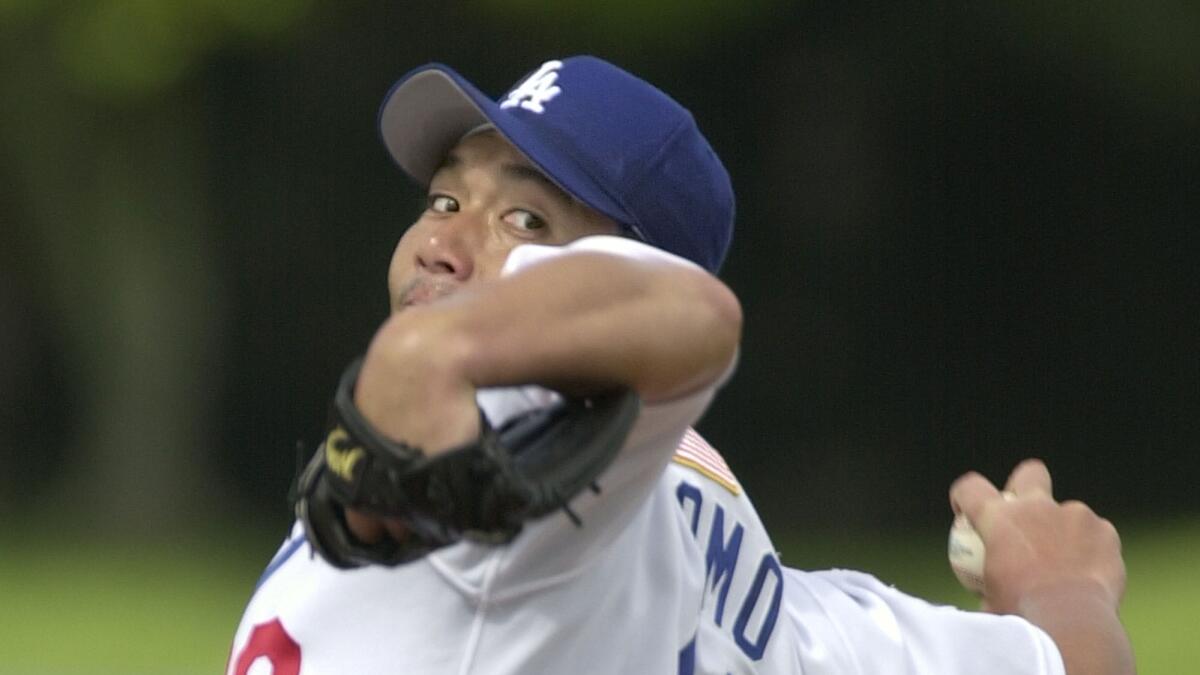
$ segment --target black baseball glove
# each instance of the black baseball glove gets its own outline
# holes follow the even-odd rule
[[[335,567],[350,568],[371,564],[396,565],[413,561],[438,548],[466,539],[497,544],[512,541],[527,521],[563,509],[579,525],[579,520],[569,509],[567,501],[589,486],[598,490],[595,479],[611,463],[627,437],[641,405],[637,395],[627,390],[584,398],[566,398],[555,406],[522,414],[496,429],[480,411],[481,434],[475,441],[429,458],[418,448],[382,437],[361,415],[353,404],[353,391],[362,362],[359,358],[348,367],[341,379],[333,401],[331,430],[298,480],[295,511],[314,550]],[[357,540],[349,530],[344,516],[347,508],[404,521],[410,533],[401,542],[387,537],[370,546]]]

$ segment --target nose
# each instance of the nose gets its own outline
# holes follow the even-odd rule
[[[463,213],[457,213],[451,216],[440,219],[429,229],[416,250],[416,263],[419,268],[428,273],[438,275],[449,275],[457,281],[466,281],[474,271],[474,257],[482,227],[480,221],[482,217]]]

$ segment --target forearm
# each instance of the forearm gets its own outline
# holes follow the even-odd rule
[[[1127,675],[1136,673],[1131,645],[1111,600],[1099,586],[1085,582],[1068,586],[1059,586],[1030,593],[1020,603],[1017,612],[1047,632],[1059,648],[1068,675]]]
[[[512,276],[462,291],[443,301],[395,316],[394,339],[401,341],[421,335],[425,357],[444,358],[451,376],[460,376],[476,387],[537,383],[564,390],[584,390],[616,385],[632,387],[647,400],[667,399],[711,382],[728,366],[740,336],[741,314],[735,297],[723,284],[703,272],[681,266],[633,260],[594,253],[575,253],[532,266]]]
[[[532,265],[513,275],[462,290],[434,303],[409,308],[392,316],[376,334],[361,370],[355,400],[365,418],[384,434],[434,452],[466,442],[477,434],[478,414],[473,400],[476,388],[534,383],[579,395],[616,386],[632,387],[647,402],[669,399],[710,383],[730,365],[740,335],[741,311],[733,294],[713,276],[694,268],[593,253],[574,253]]]

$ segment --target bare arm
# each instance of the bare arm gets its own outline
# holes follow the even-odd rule
[[[997,488],[977,473],[966,474],[952,485],[950,496],[955,510],[967,514],[986,545],[984,608],[992,612],[1021,615],[1047,632],[1060,650],[1068,675],[1123,675],[1135,673],[1132,648],[1117,613],[1125,589],[1125,570],[1116,529],[1081,502],[1056,502],[1052,495],[1050,474],[1042,462],[1028,459],[1014,470],[1005,488],[1017,497],[1006,501]]]
[[[665,400],[711,383],[729,366],[741,335],[741,309],[733,293],[715,278],[700,270],[678,265],[642,262],[597,253],[575,253],[540,263],[511,276],[469,288],[427,306],[411,307],[388,318],[369,346],[354,398],[364,417],[387,436],[435,453],[469,441],[480,433],[475,391],[480,387],[536,383],[576,394],[621,385],[635,389],[646,402]],[[345,519],[358,540],[371,544],[387,534],[398,540],[406,536],[406,527],[400,519],[383,519],[348,509]]]
[[[586,391],[621,385],[635,389],[648,402],[669,399],[711,383],[730,363],[740,336],[741,310],[732,292],[713,276],[692,267],[634,260],[599,253],[577,252],[533,265],[517,274],[467,288],[441,301],[396,313],[380,328],[368,350],[355,398],[365,417],[386,435],[435,451],[469,440],[478,432],[474,393],[480,387],[536,383],[568,391]]]

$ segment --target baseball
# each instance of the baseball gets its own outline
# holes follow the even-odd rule
[[[983,589],[985,550],[984,543],[965,515],[961,514],[956,517],[949,534],[948,555],[951,567],[955,575],[964,587],[978,594],[982,594]]]
[[[964,514],[958,514],[955,519],[949,534],[948,549],[948,558],[954,574],[965,588],[978,594],[982,594],[984,587],[984,569],[986,548],[981,538]],[[1015,494],[1007,490],[1001,493],[1005,501],[1010,501],[1016,498]]]

